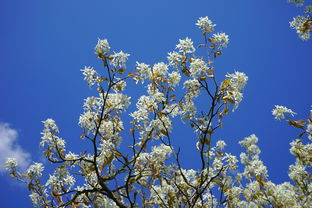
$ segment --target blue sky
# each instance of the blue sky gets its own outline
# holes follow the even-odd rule
[[[132,70],[136,61],[152,64],[165,60],[167,53],[173,50],[179,39],[190,37],[198,44],[202,37],[200,30],[194,25],[198,17],[207,16],[217,25],[216,31],[227,33],[230,37],[230,43],[223,55],[218,58],[215,65],[220,77],[224,76],[227,72],[242,71],[250,77],[244,92],[244,99],[238,109],[224,120],[224,128],[219,131],[217,139],[223,139],[228,143],[227,150],[236,154],[240,152],[238,141],[254,132],[259,138],[259,144],[262,151],[261,156],[268,168],[271,180],[278,183],[288,180],[287,172],[289,164],[294,161],[289,152],[289,143],[298,133],[295,129],[288,127],[287,123],[274,120],[271,111],[276,104],[286,106],[298,113],[298,118],[307,118],[312,103],[311,94],[312,89],[311,78],[311,56],[312,52],[311,41],[304,42],[298,38],[294,30],[289,28],[289,22],[295,16],[302,13],[302,8],[298,8],[284,0],[279,1],[265,0],[260,1],[252,0],[195,0],[191,1],[177,0],[134,0],[130,1],[122,0],[109,1],[103,0],[84,1],[80,0],[32,0],[28,1],[16,0],[1,0],[0,5],[0,57],[1,69],[0,84],[1,94],[0,123],[5,130],[13,129],[15,133],[9,134],[1,134],[0,142],[4,145],[4,137],[12,140],[6,144],[20,147],[20,151],[29,156],[29,160],[42,161],[39,144],[42,127],[41,121],[51,117],[55,119],[60,128],[61,135],[74,150],[78,150],[83,143],[79,138],[81,131],[77,124],[82,108],[83,99],[95,93],[86,86],[80,71],[84,66],[93,66],[100,70],[100,65],[94,54],[93,50],[98,38],[107,38],[113,50],[117,51],[121,50],[131,54],[128,63],[128,71]],[[19,207],[31,207],[27,189],[14,182],[1,171],[0,185],[1,206],[10,208]],[[185,154],[194,150],[193,142],[178,128],[176,136]],[[129,85],[133,106],[139,94],[141,86]],[[186,166],[191,167],[191,160],[184,156]]]

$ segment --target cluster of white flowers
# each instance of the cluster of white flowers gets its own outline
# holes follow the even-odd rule
[[[258,141],[258,137],[257,139],[256,135],[253,134],[248,137],[244,138],[243,140],[239,142],[240,145],[245,148],[246,152],[246,153],[240,153],[241,163],[245,165],[245,169],[243,174],[246,178],[250,179],[254,176],[261,176],[266,178],[267,176],[267,170],[263,163],[259,158],[260,150],[256,144]]]
[[[42,163],[38,163],[34,162],[34,164],[33,164],[28,168],[27,173],[30,177],[34,177],[38,178],[42,176],[42,172],[44,168]]]
[[[208,64],[202,59],[198,59],[198,58],[196,59],[192,59],[190,66],[190,71],[191,75],[193,78],[197,78],[199,76],[203,76],[207,75],[207,72],[209,68]]]
[[[178,52],[185,54],[190,53],[194,53],[195,51],[195,49],[193,45],[193,41],[189,38],[188,37],[184,39],[179,39],[179,44],[177,44],[176,48],[180,51]]]
[[[189,79],[191,80],[186,80],[184,83],[184,88],[188,89],[187,90],[187,94],[188,92],[189,97],[196,97],[198,96],[200,92],[199,90],[200,84],[197,79]]]
[[[236,72],[234,73],[225,75],[227,76],[225,77],[230,78],[231,82],[230,83],[230,87],[231,87],[233,91],[241,91],[245,86],[248,80],[248,78],[245,73],[241,72]]]
[[[216,144],[216,147],[220,149],[220,150],[224,149],[224,148],[226,145],[225,141],[221,140],[218,140]]]
[[[151,83],[151,85],[150,83],[147,87],[148,90],[147,91],[149,95],[150,96],[155,99],[156,102],[160,102],[165,101],[164,93],[160,92],[156,85]]]
[[[162,180],[161,185],[152,185],[151,196],[150,196],[153,201],[154,204],[159,206],[163,205],[163,201],[170,201],[173,208],[174,207],[179,207],[180,201],[180,199],[176,196],[176,192],[177,190],[171,185],[169,181]]]
[[[108,161],[111,160],[112,160],[115,147],[115,144],[109,140],[105,140],[101,142],[99,147],[98,149],[100,152],[98,158],[97,156],[97,161],[100,167],[104,165],[105,163],[108,164]]]
[[[144,63],[142,63],[136,62],[136,69],[139,76],[142,81],[143,84],[144,82],[144,80],[150,77],[151,71],[151,70],[150,66]]]
[[[228,99],[233,100],[231,101],[235,103],[233,110],[233,111],[237,108],[243,97],[243,93],[241,92],[245,86],[248,80],[248,78],[245,73],[239,72],[234,72],[236,73],[228,74],[225,76],[230,79],[224,81],[222,84],[222,91],[223,89],[226,93],[226,94],[223,98],[226,102],[227,100]]]
[[[5,170],[14,171],[17,166],[18,166],[18,162],[17,162],[16,158],[7,158],[6,163],[5,161],[4,168]]]
[[[213,24],[211,20],[206,16],[207,17],[200,17],[197,22],[196,25],[201,29],[205,31],[208,30],[213,31],[215,26],[217,25],[215,24]]]
[[[84,76],[85,76],[84,80],[86,80],[89,87],[90,85],[90,87],[97,83],[99,83],[99,77],[97,73],[93,68],[93,67],[88,66],[90,67],[86,67],[80,70],[82,71]]]
[[[169,146],[162,144],[161,145],[152,147],[152,151],[148,153],[142,153],[137,157],[135,167],[135,174],[137,177],[139,182],[143,183],[143,184],[147,182],[149,178],[150,177],[154,177],[160,174],[168,168],[168,167],[165,166],[165,162],[172,153],[172,149]]]
[[[175,71],[171,72],[173,73],[168,74],[169,79],[170,78],[169,82],[173,87],[174,85],[174,87],[178,85],[181,79],[181,76],[179,72]]]
[[[117,112],[115,113],[121,112],[127,109],[131,102],[130,101],[131,97],[128,97],[127,95],[120,93],[109,93],[107,97],[106,103],[107,107],[106,111],[108,112],[113,111]]]
[[[40,195],[36,192],[33,191],[29,196],[31,200],[33,205],[35,206],[33,207],[41,207],[44,202],[46,197],[48,197],[47,190],[45,189],[43,189],[40,194]]]
[[[43,148],[46,144],[48,147],[48,148],[53,150],[56,149],[60,150],[61,149],[65,150],[65,140],[55,135],[55,134],[59,132],[58,128],[53,119],[48,119],[44,121],[43,120],[44,126],[44,128],[41,134],[42,135],[40,144]]]
[[[290,151],[295,157],[299,158],[302,163],[309,166],[312,166],[311,155],[312,148],[312,144],[311,143],[305,144],[303,144],[302,140],[296,139],[290,143],[291,146]]]
[[[216,41],[219,48],[219,49],[226,48],[229,43],[229,36],[224,33],[215,33],[214,35],[213,33],[212,39]]]
[[[293,18],[293,21],[290,22],[290,27],[296,30],[298,35],[302,40],[306,40],[310,39],[310,34],[308,21],[312,21],[310,20],[312,19],[307,16],[304,16],[300,15],[298,16]]]
[[[83,109],[86,111],[93,111],[98,112],[100,111],[103,104],[103,99],[101,97],[97,97],[92,96],[88,97],[84,100]]]
[[[144,121],[148,120],[148,117],[150,112],[154,112],[157,108],[157,105],[155,101],[152,97],[143,95],[143,96],[140,97],[136,105],[138,110],[130,114],[135,120],[140,121]]]
[[[159,62],[159,63],[154,64],[150,71],[149,76],[148,78],[152,81],[155,82],[159,82],[163,81],[163,80],[168,74],[168,65],[163,62]]]
[[[95,203],[94,201],[95,207],[99,207],[100,208],[100,207],[107,208],[105,207],[110,208],[119,208],[114,201],[110,199],[105,196],[101,195],[98,195],[94,198],[96,198]]]
[[[109,53],[110,49],[109,43],[108,43],[107,39],[98,39],[98,41],[95,47],[95,50],[96,54],[105,54],[105,55]]]
[[[272,111],[272,115],[274,115],[276,120],[277,118],[278,120],[286,118],[285,117],[285,113],[287,113],[291,115],[292,116],[294,116],[296,113],[292,111],[293,110],[287,108],[283,106],[277,105],[275,105],[275,107]]]
[[[128,58],[129,55],[130,57],[130,54],[122,52],[123,51],[119,51],[121,52],[115,53],[111,56],[113,57],[112,61],[112,65],[117,68],[120,67],[126,67],[126,62]]]
[[[69,172],[65,166],[60,166],[55,170],[54,174],[49,176],[49,178],[46,183],[45,186],[49,187],[52,190],[58,192],[63,188],[66,186],[68,186],[68,188],[72,188],[76,181],[74,177],[73,176],[69,174]]]
[[[169,62],[169,65],[173,66],[177,68],[179,66],[180,66],[182,59],[182,55],[174,51],[173,52],[169,52],[167,58]]]
[[[299,37],[300,38],[305,41],[310,39],[312,30],[312,15],[311,17],[312,11],[312,5],[306,5],[304,9],[304,13],[306,13],[306,15],[299,15],[293,18],[293,21],[289,22],[292,29],[295,29]],[[288,2],[291,2],[295,4],[296,6],[300,7],[304,5],[304,0],[288,0]]]
[[[124,90],[126,86],[126,82],[125,81],[120,79],[121,78],[117,78],[117,81],[113,87],[113,89],[115,92],[122,91]]]
[[[87,132],[93,132],[96,128],[96,122],[97,116],[96,116],[97,114],[96,113],[91,111],[87,111],[80,115],[78,124],[83,128],[87,130],[89,131]]]

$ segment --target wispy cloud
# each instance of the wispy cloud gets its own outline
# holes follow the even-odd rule
[[[17,140],[18,136],[18,132],[10,127],[9,124],[5,123],[0,123],[0,172],[4,171],[3,165],[8,157],[13,157],[17,159],[19,165],[18,165],[21,169],[25,169],[30,163],[30,154],[24,150],[23,149],[18,143]]]

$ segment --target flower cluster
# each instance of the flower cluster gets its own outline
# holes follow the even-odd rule
[[[45,185],[45,186],[49,187],[52,191],[59,192],[66,187],[71,188],[75,183],[75,179],[71,174],[70,176],[69,172],[65,166],[59,166],[55,171],[53,175],[50,175],[50,176]]]
[[[234,103],[234,107],[233,110],[235,110],[237,108],[241,101],[243,97],[243,93],[241,92],[245,86],[248,80],[248,78],[245,73],[239,72],[234,72],[236,73],[228,74],[226,76],[228,79],[222,82],[222,88],[221,90],[226,93],[225,94],[223,98],[223,100],[231,103]]]
[[[293,21],[289,22],[292,29],[296,30],[297,34],[298,34],[299,38],[305,41],[310,39],[312,30],[312,15],[311,17],[312,11],[312,7],[311,5],[307,5],[304,9],[304,13],[307,13],[304,15],[299,15],[293,18]],[[295,4],[295,5],[299,7],[304,6],[304,0],[288,0],[288,2],[291,2]]]
[[[212,31],[213,31],[215,26],[217,25],[215,24],[213,24],[211,20],[206,16],[207,17],[200,17],[197,22],[196,25],[201,29],[205,31],[209,30]]]
[[[110,50],[110,47],[108,42],[107,39],[98,39],[98,41],[95,47],[95,50],[96,54],[108,54]]]
[[[130,57],[130,54],[125,53],[121,51],[117,53],[115,53],[111,56],[113,57],[112,61],[112,65],[117,68],[126,67],[126,62],[128,58],[129,55]]]
[[[227,34],[223,33],[214,33],[212,37],[215,42],[217,42],[219,49],[221,49],[227,47],[227,46],[229,43],[229,38]]]
[[[93,68],[93,67],[88,66],[90,67],[85,67],[82,69],[80,70],[82,71],[84,76],[85,76],[84,80],[86,80],[89,87],[90,85],[90,87],[97,83],[99,83],[99,77],[97,73]]]
[[[188,37],[184,39],[180,39],[179,41],[179,45],[178,43],[176,47],[179,51],[179,52],[184,54],[193,53],[195,52],[195,49],[193,45],[193,41],[189,38]]]
[[[290,22],[290,27],[293,29],[295,29],[298,35],[302,40],[306,40],[310,39],[311,34],[310,36],[311,30],[310,32],[311,24],[312,19],[308,16],[299,15],[299,16],[293,18],[293,21]]]
[[[7,159],[4,165],[4,169],[11,171],[14,171],[18,164],[17,160],[15,159],[17,158],[7,158]]]
[[[65,149],[65,140],[55,135],[59,132],[58,128],[53,119],[48,119],[44,121],[43,120],[44,126],[44,128],[41,134],[42,135],[40,145],[43,147],[47,146],[48,150],[46,153],[47,156],[52,157],[55,153],[64,151]]]
[[[286,118],[285,117],[285,113],[287,113],[292,116],[294,116],[296,113],[292,111],[293,110],[287,108],[283,106],[277,105],[275,105],[275,107],[272,111],[272,115],[274,115],[276,120],[277,118],[278,120]]]
[[[42,176],[42,172],[44,168],[42,163],[38,163],[34,162],[34,164],[33,164],[28,168],[27,173],[30,177],[36,177],[38,178]]]

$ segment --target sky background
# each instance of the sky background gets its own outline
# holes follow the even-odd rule
[[[173,51],[179,39],[190,37],[196,44],[202,39],[201,32],[194,24],[199,17],[208,16],[216,25],[216,32],[226,32],[230,38],[230,45],[223,51],[224,55],[218,57],[215,66],[217,75],[222,77],[228,72],[241,71],[246,73],[249,77],[248,83],[244,91],[244,98],[238,109],[224,120],[224,128],[220,129],[216,139],[224,139],[228,144],[226,150],[237,155],[242,151],[237,142],[253,133],[259,137],[259,145],[262,151],[261,156],[268,169],[271,181],[278,183],[288,180],[288,165],[295,161],[289,152],[289,144],[299,131],[288,126],[286,122],[275,121],[270,112],[276,104],[286,106],[298,113],[298,118],[307,118],[312,102],[311,65],[312,41],[305,42],[299,39],[294,31],[288,27],[293,17],[302,13],[302,8],[298,8],[284,0],[275,1],[269,0],[195,0],[191,1],[177,0],[116,0],[112,1],[102,0],[87,1],[83,0],[0,0],[0,61],[1,65],[0,86],[1,93],[0,112],[0,165],[3,166],[3,159],[11,154],[23,155],[25,165],[30,161],[43,161],[39,145],[43,119],[54,118],[60,129],[60,135],[68,142],[67,149],[80,150],[83,143],[79,138],[81,131],[77,124],[82,109],[83,99],[95,93],[84,82],[80,69],[86,66],[94,66],[97,71],[101,69],[93,50],[98,38],[107,38],[113,51],[121,50],[131,54],[127,66],[130,73],[137,61],[152,64],[165,60],[168,52]],[[29,193],[26,187],[15,182],[0,168],[0,192],[1,206],[9,208],[21,207],[25,208],[32,207],[28,197]],[[195,139],[187,137],[192,133],[182,131],[178,123],[174,140],[185,150],[182,156],[186,167],[192,168],[192,161],[195,156],[187,154],[195,151]],[[132,98],[132,110],[143,87],[129,83],[129,94]]]

